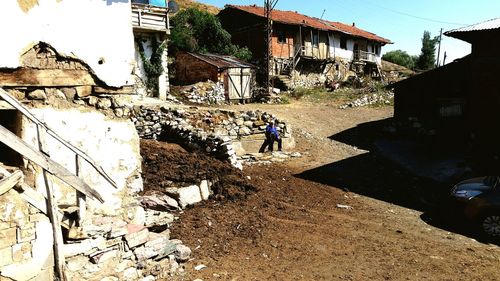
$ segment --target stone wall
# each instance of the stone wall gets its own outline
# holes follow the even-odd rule
[[[285,149],[291,149],[294,145],[291,128],[285,121],[277,119],[274,115],[259,111],[238,112],[217,110],[188,110],[162,107],[161,109],[147,108],[142,107],[134,110],[135,115],[132,119],[141,138],[172,141],[177,142],[189,148],[203,151],[220,159],[228,159],[236,167],[241,168],[241,164],[237,157],[248,153],[257,152],[265,137],[266,122],[273,120],[278,122],[277,128],[281,133]],[[250,147],[251,151],[245,149]]]
[[[0,196],[0,280],[53,280],[53,267],[54,263],[52,246],[53,237],[52,228],[49,219],[27,203],[21,199],[20,195],[15,190],[12,190]]]

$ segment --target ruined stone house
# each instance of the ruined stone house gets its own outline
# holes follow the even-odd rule
[[[364,72],[370,74],[379,75],[381,63],[381,50],[384,45],[392,43],[391,41],[356,27],[354,23],[350,25],[311,17],[290,11],[273,10],[271,16],[273,23],[271,41],[271,67],[270,74],[276,77],[287,86],[307,86],[308,81],[323,81],[328,77],[334,80],[342,80],[349,71]],[[253,61],[259,65],[264,66],[265,55],[266,21],[264,8],[256,6],[247,6],[227,5],[218,15],[224,27],[232,36],[233,43],[242,46],[246,46],[253,52]]]
[[[87,0],[83,1],[53,0],[7,0],[0,3],[0,34],[3,39],[0,57],[0,280],[53,280],[55,275],[62,280],[100,280],[105,277],[116,278],[111,280],[139,280],[150,274],[138,267],[157,265],[180,245],[169,241],[169,235],[149,232],[148,228],[157,225],[164,225],[174,220],[171,214],[142,209],[136,195],[142,190],[141,163],[138,134],[132,122],[128,119],[131,109],[129,102],[137,98],[136,81],[138,64],[133,39],[144,32],[159,40],[165,40],[168,23],[167,9],[133,4],[127,0]],[[168,82],[164,80],[157,83],[168,92]],[[167,79],[164,73],[155,79]]]

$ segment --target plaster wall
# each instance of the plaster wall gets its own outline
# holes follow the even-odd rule
[[[32,113],[44,122],[64,139],[82,150],[101,166],[118,185],[118,189],[114,188],[87,163],[81,159],[80,177],[93,188],[100,192],[105,200],[104,204],[100,204],[98,201],[88,200],[90,209],[108,215],[117,214],[123,204],[122,200],[127,194],[142,191],[141,160],[138,135],[134,126],[129,120],[109,119],[101,113],[96,111],[84,112],[74,109],[36,108],[32,109]],[[51,158],[71,171],[76,171],[75,154],[47,134],[45,140],[48,152]],[[76,200],[76,192],[52,176],[56,190],[56,194],[59,204],[75,205]],[[36,127],[29,121],[23,119],[22,138],[31,145],[37,148],[37,138]],[[35,168],[35,187],[39,192],[44,193],[43,172]]]
[[[2,49],[0,53],[0,68],[16,68],[20,66],[20,56],[38,42],[45,42],[52,46],[63,55],[81,59],[91,67],[99,78],[104,81],[107,85],[116,87],[133,84],[131,77],[134,61],[134,45],[131,18],[131,7],[130,0],[40,0],[36,1],[2,0],[0,6],[0,36],[3,40]]]

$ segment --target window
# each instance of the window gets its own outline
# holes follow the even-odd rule
[[[380,46],[375,44],[373,44],[372,47],[372,52],[376,54],[376,55],[380,55]]]
[[[315,33],[314,35],[313,33],[312,42],[312,43],[314,47],[318,47],[319,45],[319,34]]]
[[[464,113],[463,110],[464,101],[459,99],[451,99],[447,100],[440,100],[439,105],[439,116],[446,118],[463,116]]]
[[[281,31],[279,31],[278,34],[278,43],[282,44],[286,44],[287,42],[287,40],[285,32]]]
[[[345,37],[341,37],[340,40],[340,48],[343,49],[347,50],[347,39]]]

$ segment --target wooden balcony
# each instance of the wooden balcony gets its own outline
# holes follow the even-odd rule
[[[354,61],[359,61],[366,62],[377,63],[377,56],[375,53],[363,51],[357,50],[359,51],[354,51],[353,58]]]
[[[169,35],[169,27],[168,9],[163,7],[159,7],[136,3],[132,3],[132,23],[134,30],[145,32],[164,32]]]

